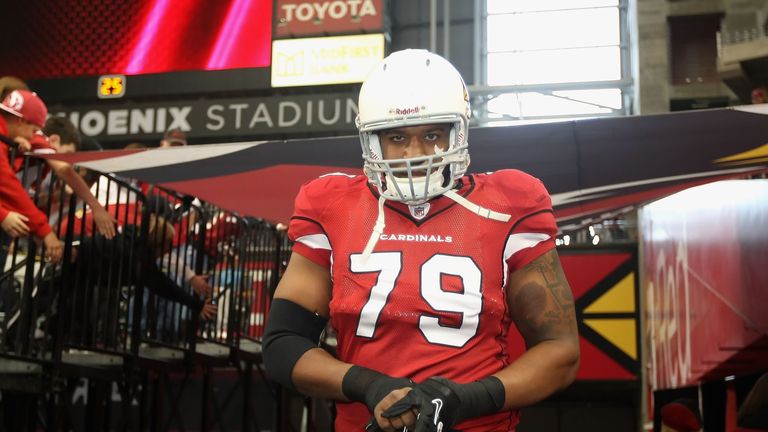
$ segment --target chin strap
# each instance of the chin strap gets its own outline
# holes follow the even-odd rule
[[[385,198],[381,195],[378,200],[378,210],[377,219],[370,237],[363,251],[362,256],[363,263],[367,262],[368,259],[385,228],[385,215],[384,208]]]
[[[511,219],[511,215],[490,210],[473,203],[457,193],[453,190],[449,190],[443,194],[445,197],[449,198],[470,211],[480,216],[485,218],[503,222],[507,222]]]

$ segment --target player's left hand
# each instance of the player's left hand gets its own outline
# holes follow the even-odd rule
[[[461,385],[441,377],[432,377],[417,386],[404,397],[392,405],[382,413],[382,417],[389,418],[396,417],[415,407],[419,413],[416,422],[414,432],[447,432],[456,423],[461,420],[462,408],[461,400],[459,396],[461,392]]]

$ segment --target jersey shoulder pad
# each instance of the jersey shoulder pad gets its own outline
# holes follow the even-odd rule
[[[294,217],[299,216],[308,217],[314,219],[318,219],[325,209],[335,201],[349,193],[358,193],[361,189],[366,187],[367,177],[360,175],[351,175],[340,173],[333,173],[324,175],[309,181],[302,185],[296,197],[294,213]]]
[[[522,171],[513,169],[505,169],[485,174],[481,174],[477,180],[484,183],[483,189],[493,194],[497,200],[514,213],[541,210],[551,209],[551,200],[545,187],[539,179]]]

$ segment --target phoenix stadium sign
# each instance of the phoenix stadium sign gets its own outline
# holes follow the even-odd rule
[[[149,103],[111,106],[55,107],[50,110],[52,115],[67,116],[83,134],[106,142],[122,140],[145,141],[152,142],[167,130],[177,128],[187,132],[190,138],[257,136],[312,132],[345,132],[354,133],[357,111],[356,94],[348,93],[282,96]]]

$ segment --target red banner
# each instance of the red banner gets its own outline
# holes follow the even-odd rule
[[[654,390],[690,386],[702,381],[761,370],[768,364],[768,315],[765,310],[768,303],[768,198],[768,180],[742,180],[718,182],[686,190],[644,207],[640,214],[642,288],[644,293],[647,319],[645,333],[650,365],[650,387]]]
[[[384,11],[384,0],[340,0],[312,1],[290,0],[277,0],[275,11],[275,21],[274,34],[279,37],[292,36],[325,35],[343,33],[360,33],[381,32],[384,25],[383,15]]]
[[[638,312],[636,299],[637,289],[636,284],[637,262],[636,247],[629,246],[621,249],[607,248],[581,249],[563,247],[558,250],[564,271],[573,292],[579,329],[581,360],[576,379],[582,381],[633,381],[639,376],[639,359],[637,331]],[[510,352],[516,355],[522,354],[525,348],[522,338],[513,326],[509,332]]]

